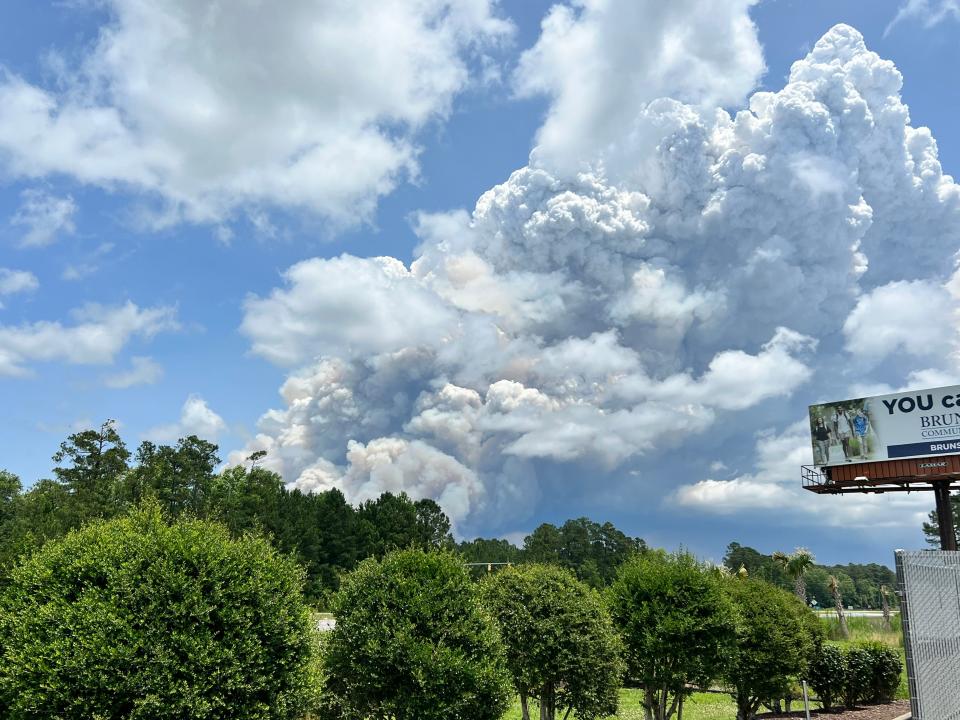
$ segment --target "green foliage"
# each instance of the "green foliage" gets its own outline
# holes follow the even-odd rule
[[[869,657],[869,664],[868,679],[859,696],[859,700],[877,703],[893,701],[898,689],[902,667],[899,653],[882,642],[874,641],[856,643],[856,647],[866,652]]]
[[[451,718],[491,720],[501,717],[509,703],[509,675],[505,666],[504,651],[493,619],[482,606],[476,588],[459,557],[451,553],[410,549],[387,554],[382,560],[367,559],[345,578],[331,606],[338,623],[325,642],[324,672],[325,680],[323,718],[391,718],[395,720],[447,720]]]
[[[130,473],[121,473],[125,501],[136,503],[147,497],[155,497],[171,518],[186,514],[199,517],[207,514],[211,501],[211,493],[215,468],[220,463],[217,446],[193,435],[179,440],[175,446],[157,446],[150,442],[143,442],[137,452],[137,465]]]
[[[525,555],[521,549],[507,540],[498,538],[492,539],[477,538],[471,541],[464,541],[457,546],[457,550],[463,557],[466,562],[477,563],[518,563],[523,561]]]
[[[845,706],[849,708],[855,707],[856,703],[865,698],[871,683],[872,675],[872,656],[868,650],[858,645],[854,645],[843,648],[844,664],[844,672],[841,693],[841,697]]]
[[[120,500],[114,490],[114,481],[127,471],[130,454],[116,430],[115,421],[107,420],[98,430],[88,430],[73,434],[61,444],[53,459],[58,465],[54,470],[57,479],[73,497],[77,512],[76,525],[92,518],[113,516],[118,511]],[[66,461],[68,466],[61,466]]]
[[[92,520],[116,517],[148,498],[155,500],[168,518],[188,517],[221,521],[236,538],[250,532],[265,534],[277,549],[295,556],[307,569],[307,594],[320,602],[338,586],[340,576],[367,555],[383,556],[389,549],[412,546],[426,548],[450,545],[449,520],[434,500],[413,501],[405,495],[386,494],[354,510],[337,490],[314,494],[287,489],[279,475],[259,465],[266,454],[253,453],[248,467],[233,466],[218,474],[214,471],[220,462],[217,446],[191,435],[170,446],[143,442],[132,459],[112,421],[99,428],[71,434],[55,455],[54,480],[41,480],[25,493],[15,475],[0,472],[0,586],[16,559]]]
[[[0,704],[10,720],[47,719],[176,719],[189,717],[271,720],[300,718],[310,702],[311,639],[307,609],[302,596],[302,572],[292,560],[277,554],[264,540],[248,538],[233,541],[223,526],[202,521],[182,521],[168,526],[155,505],[118,519],[92,523],[60,540],[51,541],[12,571],[9,584],[0,595]]]
[[[876,641],[863,641],[853,644],[826,644],[816,652],[810,667],[809,676],[810,684],[827,709],[840,700],[849,708],[860,702],[883,703],[895,699],[900,682],[902,665],[899,653],[885,643]]]
[[[566,521],[560,528],[548,523],[542,524],[524,539],[524,556],[526,561],[557,565],[575,573],[579,579],[595,587],[607,586],[615,578],[618,568],[631,557],[645,550],[647,545],[641,539],[629,537],[608,522],[601,525],[586,518]]]
[[[448,547],[452,545],[449,520],[437,503],[429,499],[421,499],[413,503],[405,493],[397,495],[387,492],[372,500],[368,500],[359,507],[357,513],[365,535],[366,549],[364,556],[380,557],[393,550],[414,547],[425,549]]]
[[[726,681],[737,704],[739,720],[753,720],[761,705],[789,696],[793,679],[805,674],[815,647],[820,642],[820,628],[816,616],[792,595],[764,581],[732,578],[727,581],[727,589],[738,612],[736,652],[724,675]]]
[[[568,571],[552,566],[532,564],[507,569],[487,578],[482,586],[482,597],[496,618],[506,650],[507,665],[522,703],[534,698],[545,711],[541,718],[552,720],[560,713],[562,718],[571,711],[581,720],[590,720],[615,714],[623,667],[620,659],[621,643],[598,593],[579,581]]]
[[[734,651],[735,635],[735,611],[725,591],[719,574],[702,566],[688,553],[670,554],[651,552],[633,558],[623,565],[608,594],[612,615],[624,638],[628,674],[644,691],[644,705],[656,720],[668,720],[676,710],[682,697],[690,694],[692,686],[705,687],[724,672]]]
[[[840,699],[843,693],[846,675],[846,660],[843,648],[833,644],[825,644],[815,652],[808,671],[808,679],[811,686],[821,701],[824,708],[832,708],[836,701]]]
[[[382,557],[394,548],[453,548],[449,520],[439,505],[431,499],[412,500],[404,494],[385,493],[354,509],[338,490],[310,494],[286,487],[281,476],[265,467],[265,451],[254,452],[244,465],[234,465],[217,474],[218,447],[195,436],[183,437],[171,446],[143,442],[132,456],[110,420],[98,428],[70,434],[55,455],[54,479],[40,480],[25,492],[15,476],[0,473],[0,586],[15,559],[92,520],[117,517],[147,498],[155,499],[166,516],[216,520],[227,526],[235,537],[250,532],[264,534],[278,550],[294,555],[307,569],[307,594],[314,601],[324,605],[338,586],[340,576],[366,557]],[[544,524],[528,538],[525,550],[503,540],[478,539],[459,548],[469,562],[513,562],[540,561],[565,567],[590,584],[598,587],[610,583],[622,561],[646,547],[642,540],[629,537],[609,523],[599,524],[583,518],[566,522],[561,528]]]
[[[922,524],[922,530],[926,538],[927,543],[938,550],[941,544],[939,532],[940,532],[939,519],[935,510],[931,510],[928,516],[928,520]],[[960,493],[954,493],[950,495],[950,505],[953,516],[955,531],[960,544]]]
[[[811,565],[802,576],[805,584],[808,600],[817,600],[817,606],[824,608],[832,607],[834,602],[829,586],[830,575],[837,577],[844,602],[856,608],[877,608],[881,606],[880,590],[881,586],[896,587],[896,577],[891,569],[877,563],[823,566]],[[763,555],[752,548],[735,543],[729,543],[723,564],[733,573],[737,573],[742,566],[751,578],[766,580],[784,589],[795,591],[795,579],[769,555]],[[895,604],[897,599],[895,595],[889,598]]]

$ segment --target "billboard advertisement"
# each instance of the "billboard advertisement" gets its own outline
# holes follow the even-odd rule
[[[809,415],[815,465],[828,466],[862,462],[941,455],[960,454],[960,385],[899,393],[810,405]]]

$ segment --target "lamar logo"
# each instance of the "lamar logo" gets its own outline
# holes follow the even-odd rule
[[[934,462],[918,463],[918,469],[929,469],[946,468],[948,463],[944,462]]]

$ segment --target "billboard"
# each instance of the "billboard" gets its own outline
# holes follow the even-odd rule
[[[815,466],[829,466],[862,462],[941,455],[960,454],[960,385],[906,392],[813,405],[808,408]]]

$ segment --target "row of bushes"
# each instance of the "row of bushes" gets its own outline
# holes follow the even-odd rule
[[[899,685],[902,666],[899,655],[895,650],[880,642],[868,641],[845,646],[826,644],[820,648],[809,667],[809,681],[826,709],[841,701],[847,708],[854,707],[859,702],[888,702],[894,699]]]
[[[335,628],[320,639],[312,629],[303,596],[304,570],[256,537],[234,540],[221,525],[197,521],[166,522],[154,507],[117,520],[93,524],[47,545],[20,564],[0,592],[0,716],[13,719],[229,718],[237,720],[354,720],[379,716],[402,720],[439,720],[453,717],[497,720],[517,693],[527,719],[535,701],[544,720],[571,715],[589,720],[615,713],[622,683],[638,685],[647,717],[665,720],[679,714],[692,688],[722,683],[736,700],[739,720],[752,720],[761,706],[789,696],[791,684],[815,669],[828,676],[834,655],[814,614],[792,595],[762,581],[727,576],[683,553],[646,552],[625,563],[607,592],[595,591],[564,569],[543,565],[518,565],[474,583],[458,554],[407,549],[363,562],[344,581],[334,599]],[[839,655],[843,678],[875,677],[864,669],[881,654],[863,648]]]
[[[470,582],[457,555],[409,550],[391,554],[381,561],[369,560],[344,581],[333,608],[338,623],[324,644],[323,663],[325,679],[320,717],[332,719],[383,717],[429,720],[452,717],[501,718],[513,694],[519,695],[524,718],[529,718],[531,701],[536,701],[545,720],[570,715],[588,720],[616,713],[621,684],[628,681],[642,689],[641,701],[649,718],[666,720],[678,714],[694,686],[705,687],[719,681],[728,686],[743,720],[753,718],[761,706],[788,695],[792,681],[804,673],[823,637],[818,619],[795,597],[764,582],[725,576],[686,554],[646,553],[626,562],[606,594],[591,589],[565,570],[545,565],[519,565],[488,577],[478,585]]]

